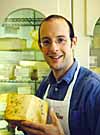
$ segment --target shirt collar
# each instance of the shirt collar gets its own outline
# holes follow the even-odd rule
[[[73,76],[76,70],[78,63],[75,59],[73,64],[66,74],[61,78],[59,82],[61,82],[63,80],[67,82],[67,84],[69,84],[73,78]],[[52,71],[51,71],[48,77],[48,80],[50,84],[54,84],[57,83],[57,82],[54,76]]]

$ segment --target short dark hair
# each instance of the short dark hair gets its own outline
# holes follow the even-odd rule
[[[41,22],[38,33],[38,37],[39,37],[38,41],[40,44],[40,31],[42,24],[46,21],[52,20],[55,19],[62,19],[66,21],[69,27],[70,31],[70,35],[71,41],[74,36],[74,31],[72,23],[64,17],[60,15],[51,15],[47,17]]]

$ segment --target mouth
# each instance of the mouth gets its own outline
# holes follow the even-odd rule
[[[58,55],[60,56],[49,56],[50,58],[54,60],[58,60],[64,56],[62,55]]]

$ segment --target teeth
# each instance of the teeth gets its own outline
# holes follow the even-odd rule
[[[51,57],[53,59],[58,59],[62,57],[62,55],[58,56],[48,56]]]
[[[51,55],[52,58],[57,59],[61,57],[61,56],[52,57]]]
[[[56,57],[52,57],[55,58],[60,58],[58,56]]]
[[[55,59],[59,58],[59,56],[53,57],[54,56],[50,56]]]

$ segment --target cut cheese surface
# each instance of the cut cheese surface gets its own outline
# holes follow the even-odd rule
[[[5,93],[2,93],[4,94],[0,94],[0,118],[3,118],[4,117],[4,113],[6,109],[7,101],[7,95],[9,94]]]

